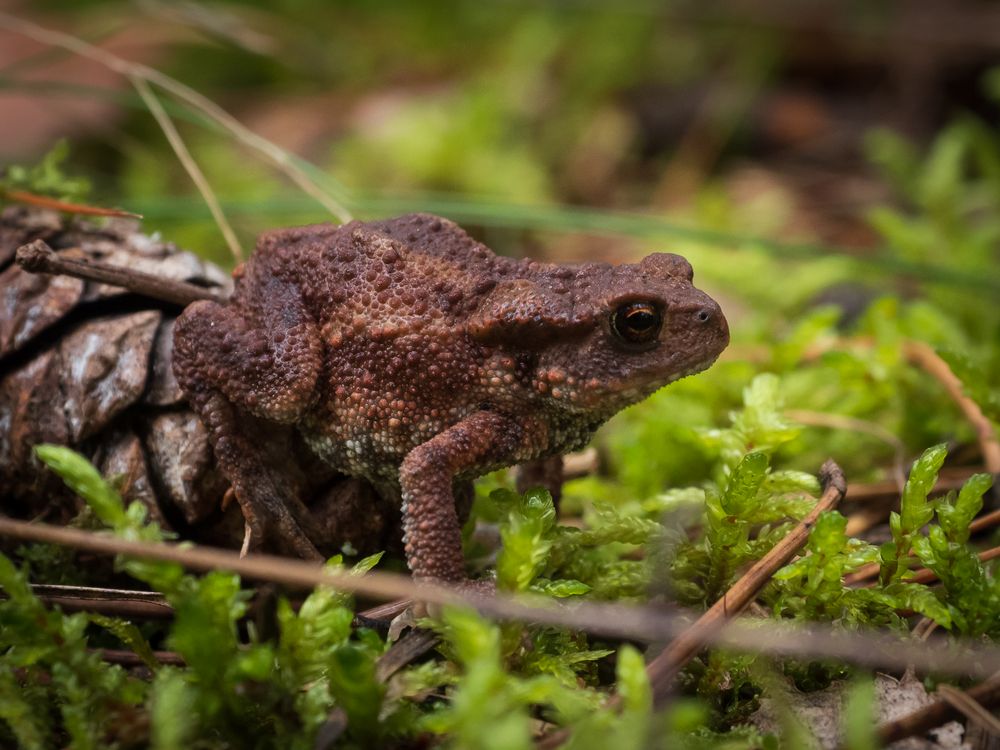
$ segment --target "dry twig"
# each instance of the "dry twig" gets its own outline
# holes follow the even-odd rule
[[[975,430],[986,470],[992,474],[1000,474],[1000,443],[992,424],[975,401],[965,395],[961,381],[956,377],[949,366],[928,344],[918,341],[906,341],[904,345],[904,352],[909,360],[923,369],[942,384],[949,395],[958,406],[967,420]]]
[[[877,501],[888,501],[898,499],[900,492],[898,485],[894,480],[887,480],[867,483],[855,484],[849,484],[845,500],[847,502],[867,503]],[[974,470],[968,469],[952,475],[944,476],[944,470],[929,494],[938,494],[960,488],[974,473],[981,473],[983,469]]]
[[[49,584],[31,584],[31,588],[36,597],[45,604],[70,612],[83,611],[130,619],[149,620],[169,620],[176,612],[161,593],[151,591],[115,589]],[[373,628],[386,630],[390,621],[397,615],[402,613],[410,604],[410,600],[402,600],[356,612],[351,626]],[[248,615],[259,605],[256,598],[249,602]],[[298,611],[302,601],[291,601],[292,610]],[[5,597],[0,591],[0,599]]]
[[[124,666],[145,666],[145,661],[133,651],[113,649],[96,649],[103,660]],[[178,653],[169,651],[154,651],[153,655],[158,663],[166,665],[185,666],[186,662]]]
[[[173,562],[199,571],[228,570],[250,579],[309,589],[322,584],[377,599],[411,599],[439,605],[466,605],[497,619],[563,627],[612,638],[664,643],[688,629],[691,621],[684,613],[668,613],[657,608],[584,601],[563,607],[537,598],[531,605],[505,594],[485,598],[445,585],[415,582],[407,576],[372,571],[361,577],[325,569],[319,564],[267,555],[252,555],[242,559],[234,552],[197,546],[123,540],[107,534],[14,520],[0,516],[0,536],[68,546],[103,554],[122,554],[138,558]],[[814,623],[807,628],[771,620],[765,628],[736,620],[705,634],[707,641],[726,648],[785,656],[839,659],[852,663],[900,671],[911,665],[921,670],[966,676],[988,676],[1000,670],[1000,649],[962,642],[931,642],[915,645],[890,633],[848,633]]]
[[[937,692],[943,700],[965,716],[968,720],[977,724],[988,732],[1000,737],[1000,721],[986,710],[982,704],[967,693],[949,684],[943,684],[938,687]]]
[[[45,241],[38,239],[17,249],[16,262],[25,270],[33,273],[60,274],[95,282],[121,287],[138,294],[184,307],[199,300],[223,301],[223,297],[214,290],[193,284],[174,280],[125,267],[96,261],[68,258],[55,252]]]
[[[156,592],[45,584],[34,584],[31,589],[39,599],[48,605],[56,605],[64,610],[72,612],[80,611],[93,612],[116,617],[152,620],[161,620],[173,618],[174,611],[162,595]]]
[[[753,602],[760,590],[777,570],[787,563],[806,541],[816,520],[822,512],[834,509],[846,493],[846,483],[842,470],[834,461],[828,460],[821,469],[821,478],[824,488],[823,494],[810,513],[764,556],[759,560],[711,607],[686,629],[646,666],[646,670],[652,687],[654,705],[662,705],[668,694],[673,681],[680,669],[705,646],[716,641],[723,628]],[[570,731],[563,729],[546,736],[537,743],[538,750],[552,750],[562,745],[570,737]],[[619,707],[619,696],[614,696],[609,705]]]
[[[27,191],[8,189],[1,189],[0,197],[15,202],[68,213],[108,217],[120,217],[142,219],[141,215],[123,210],[85,205],[59,200],[48,196],[38,195]]]
[[[938,575],[931,570],[924,567],[915,571],[913,576],[906,579],[907,582],[923,584],[927,584],[938,580]],[[978,558],[984,563],[1000,557],[1000,547],[995,547],[979,553]]]
[[[920,735],[934,728],[962,717],[962,714],[948,699],[942,698],[914,712],[894,720],[884,723],[878,727],[876,735],[880,745],[884,746],[905,738]],[[997,674],[980,684],[965,691],[966,696],[986,709],[1000,704],[1000,674]]]
[[[864,587],[872,587],[876,583],[870,579],[878,578],[881,568],[878,562],[868,564],[857,569],[843,578],[844,585],[849,586],[864,583]],[[914,571],[913,575],[905,580],[911,583],[927,584],[936,581],[939,576],[928,568],[921,568]],[[995,547],[979,553],[980,562],[987,562],[1000,557],[1000,547]]]
[[[663,701],[674,678],[681,668],[707,644],[712,634],[727,620],[739,614],[751,603],[777,570],[786,564],[806,542],[812,528],[820,514],[835,508],[846,493],[846,484],[842,469],[829,459],[820,470],[824,492],[810,513],[748,571],[687,630],[667,646],[647,667],[655,702]]]
[[[887,521],[891,505],[887,502],[878,502],[892,499],[898,502],[899,490],[895,483],[890,481],[858,485],[849,485],[845,501],[865,502],[871,504],[847,516],[848,522],[845,532],[849,537],[857,536],[878,524]],[[954,476],[940,477],[928,494],[934,496],[953,490],[960,489],[973,474],[982,472],[968,470]],[[975,536],[1000,524],[1000,510],[979,516],[970,525],[970,532]]]
[[[236,262],[241,262],[243,258],[242,248],[218,201],[207,179],[194,159],[176,128],[145,79],[138,75],[130,75],[130,80],[164,134],[175,154],[199,191],[222,234]]]
[[[350,221],[350,212],[331,196],[295,163],[291,155],[277,145],[251,131],[213,101],[178,81],[153,68],[126,60],[69,34],[46,28],[8,13],[0,12],[0,26],[44,44],[61,48],[94,61],[128,78],[140,78],[167,91],[229,132],[241,142],[266,157],[304,192],[312,197],[342,222]]]

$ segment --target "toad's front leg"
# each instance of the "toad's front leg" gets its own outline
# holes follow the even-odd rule
[[[411,451],[402,463],[400,474],[403,502],[403,521],[405,549],[408,564],[415,579],[457,582],[466,580],[460,528],[453,493],[453,487],[456,476],[472,472],[478,467],[509,461],[520,444],[524,430],[516,420],[495,412],[478,411]]]

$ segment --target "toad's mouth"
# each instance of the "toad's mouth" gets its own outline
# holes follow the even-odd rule
[[[703,372],[713,365],[721,353],[696,361],[688,366],[666,374],[661,372],[645,373],[638,373],[622,381],[620,388],[623,392],[628,392],[636,394],[636,400],[644,399],[661,388],[687,377]]]

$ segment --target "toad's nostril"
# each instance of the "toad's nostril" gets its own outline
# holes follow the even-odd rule
[[[696,312],[695,316],[696,320],[700,323],[706,323],[710,321],[713,317],[713,311],[707,308],[702,308]]]

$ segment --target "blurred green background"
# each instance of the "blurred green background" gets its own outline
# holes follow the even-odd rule
[[[566,0],[559,2],[211,2],[36,1],[7,3],[6,11],[161,71],[202,93],[253,131],[289,152],[322,189],[359,219],[420,210],[448,215],[500,252],[565,260],[629,260],[654,250],[678,251],[692,260],[699,284],[721,300],[734,331],[732,348],[712,372],[659,394],[629,429],[611,433],[630,447],[621,472],[641,494],[703,475],[713,443],[700,428],[723,423],[755,373],[776,372],[783,401],[808,431],[784,451],[786,461],[814,470],[822,456],[834,453],[864,477],[939,439],[968,443],[971,434],[938,384],[906,365],[898,342],[917,337],[945,352],[989,411],[1000,379],[1000,136],[997,131],[1000,98],[1000,7],[986,2],[669,2]],[[0,22],[0,160],[31,163],[62,137],[71,143],[68,170],[92,180],[91,202],[141,212],[146,227],[224,264],[233,263],[220,232],[141,97],[126,78],[96,62],[13,32]],[[331,219],[328,211],[203,113],[153,87],[247,249],[263,228]]]

